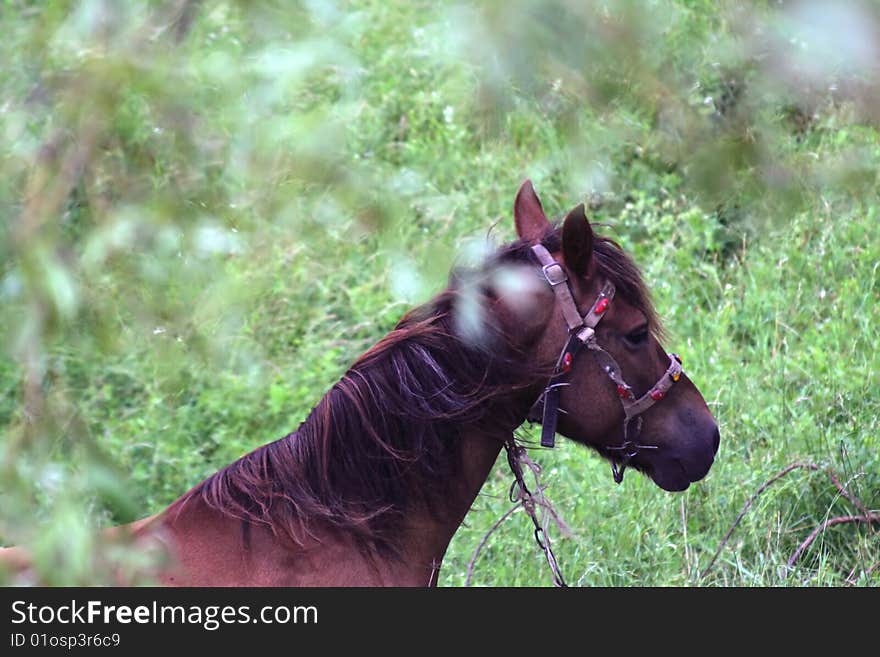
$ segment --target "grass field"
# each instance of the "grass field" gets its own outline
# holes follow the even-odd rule
[[[617,239],[639,262],[676,350],[721,425],[721,452],[708,478],[681,494],[668,494],[633,472],[616,487],[605,462],[570,442],[532,455],[543,466],[548,495],[575,535],[555,541],[569,583],[589,586],[776,585],[876,585],[880,582],[878,525],[843,523],[821,533],[790,570],[785,565],[803,539],[828,518],[860,513],[821,471],[796,470],[766,489],[745,515],[708,574],[704,571],[744,504],[766,480],[793,462],[829,468],[868,509],[880,509],[880,352],[880,242],[876,71],[867,64],[878,46],[856,29],[840,44],[822,26],[880,23],[869,8],[828,3],[720,3],[705,1],[456,4],[420,2],[188,3],[33,2],[2,0],[0,158],[0,428],[0,542],[29,544],[47,581],[58,584],[105,582],[101,559],[136,563],[137,555],[100,552],[91,531],[157,512],[202,478],[249,450],[293,430],[354,359],[387,332],[404,312],[442,289],[451,265],[480,256],[489,237],[498,245],[513,238],[512,201],[520,181],[529,176],[554,217],[585,200],[600,231]],[[490,537],[474,568],[474,585],[537,586],[551,583],[526,517],[517,513]],[[439,584],[462,586],[474,547],[506,509],[510,474],[500,460],[447,554]]]

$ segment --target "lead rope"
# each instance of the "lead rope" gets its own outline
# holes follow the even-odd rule
[[[540,466],[530,459],[525,448],[517,444],[511,436],[504,444],[507,455],[508,464],[515,478],[511,486],[509,497],[511,502],[520,504],[535,526],[534,534],[535,540],[545,556],[552,573],[554,585],[558,587],[568,587],[552,549],[550,537],[546,529],[546,519],[549,514],[562,529],[566,529],[564,524],[543,496],[543,489],[540,484],[538,477],[541,471]],[[537,494],[532,493],[525,483],[523,474],[522,463],[526,464],[534,477]],[[546,511],[542,515],[545,521],[539,521],[537,507],[541,507]]]

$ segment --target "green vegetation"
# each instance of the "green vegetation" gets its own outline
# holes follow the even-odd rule
[[[793,472],[758,497],[707,576],[701,575],[744,502],[772,475],[796,460],[827,466],[871,509],[880,508],[880,355],[875,347],[880,319],[880,225],[877,49],[880,14],[861,2],[731,3],[700,0],[452,3],[355,0],[348,2],[145,2],[0,0],[0,145],[0,543],[29,545],[41,575],[54,585],[107,582],[107,561],[133,568],[141,557],[100,546],[91,531],[157,512],[201,479],[247,451],[293,430],[356,356],[387,332],[406,309],[441,290],[452,263],[480,252],[488,229],[499,243],[513,238],[511,203],[521,179],[532,177],[548,212],[558,216],[582,200],[642,266],[671,339],[722,426],[721,456],[706,480],[675,496],[632,474],[617,488],[598,457],[565,441],[553,452],[536,452],[552,502],[576,535],[557,541],[557,554],[570,584],[595,585],[877,585],[879,528],[845,523],[823,533],[788,573],[784,565],[800,542],[826,518],[856,512],[822,473]],[[519,512],[492,534],[474,569],[477,585],[546,585],[551,577]],[[510,474],[501,461],[450,548],[439,583],[463,585],[471,552],[506,508]]]

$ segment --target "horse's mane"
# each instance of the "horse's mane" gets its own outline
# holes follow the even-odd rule
[[[319,530],[337,531],[351,537],[364,549],[395,555],[401,521],[406,511],[420,505],[436,515],[430,499],[445,492],[460,470],[457,445],[465,426],[486,429],[503,424],[514,426],[523,420],[512,398],[546,373],[526,371],[526,358],[508,343],[495,317],[483,312],[480,340],[464,334],[456,317],[467,294],[491,295],[489,274],[501,265],[534,263],[528,243],[519,241],[498,250],[480,269],[452,271],[449,286],[432,300],[406,314],[389,334],[361,356],[313,409],[297,431],[253,451],[196,486],[171,507],[180,506],[197,497],[223,514],[267,527],[278,536],[300,544]],[[611,239],[595,237],[594,252],[600,274],[613,280],[620,293],[645,312],[654,327],[659,326],[637,267]],[[555,229],[542,240],[549,251],[560,249],[560,230]]]

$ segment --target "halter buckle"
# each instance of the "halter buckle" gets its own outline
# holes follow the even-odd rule
[[[594,339],[595,335],[595,329],[588,326],[586,326],[579,330],[576,335],[576,339],[585,344],[590,341]]]
[[[558,285],[567,281],[567,275],[561,264],[557,262],[553,262],[542,266],[542,272],[548,283],[552,286]]]

